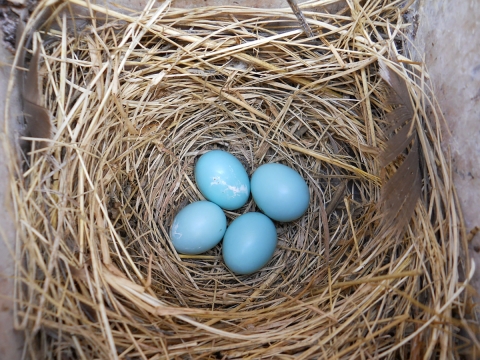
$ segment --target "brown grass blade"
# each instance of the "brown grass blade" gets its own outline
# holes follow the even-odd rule
[[[387,95],[387,104],[399,106],[405,109],[413,118],[414,110],[410,98],[409,91],[406,83],[404,78],[400,77],[397,72],[388,67],[383,61],[380,61],[380,74],[383,79],[390,85],[391,91]],[[398,63],[395,57],[394,62]]]
[[[25,86],[23,94],[23,98],[28,101],[35,104],[39,104],[40,102],[39,86],[38,77],[39,76],[38,72],[39,56],[40,49],[38,46],[36,50],[35,50],[29,66],[29,70],[26,76],[25,81]]]
[[[305,17],[303,13],[299,7],[296,0],[287,0],[288,3],[294,13],[299,21],[303,29],[308,37],[310,38],[314,37],[314,35],[310,27],[307,22]]]
[[[385,150],[381,155],[381,166],[384,167],[396,159],[407,147],[412,141],[414,136],[411,131],[411,127],[409,125],[405,125],[395,134],[391,136]]]
[[[50,115],[47,109],[43,107],[24,99],[24,112],[26,117],[27,127],[26,132],[28,137],[37,138],[49,139],[51,136],[51,124]],[[37,149],[42,148],[47,146],[47,142],[43,141],[36,146]]]
[[[421,194],[421,186],[422,182],[419,165],[419,157],[417,141],[416,139],[411,149],[404,161],[393,175],[382,188],[382,193],[380,201],[383,215],[385,220],[385,224],[390,223],[395,226],[395,230],[401,231],[411,218],[418,200]]]
[[[385,129],[385,133],[389,135],[393,133],[396,130],[407,122],[409,122],[412,118],[412,110],[406,107],[401,106],[394,109],[389,113],[387,113],[386,118],[389,126]]]
[[[395,107],[386,117],[388,123],[385,133],[390,136],[383,152],[380,156],[380,166],[385,167],[407,152],[408,146],[412,145],[402,164],[397,169],[395,173],[386,181],[381,190],[381,196],[378,206],[382,217],[380,222],[382,230],[387,230],[399,234],[410,221],[421,193],[422,180],[420,170],[418,141],[414,124],[414,110],[406,80],[399,76],[397,72],[387,66],[384,62],[380,60],[380,75],[389,86],[389,92],[386,99],[386,106],[390,105]],[[393,62],[398,63],[395,57]]]
[[[49,111],[42,106],[41,105],[41,96],[39,88],[39,75],[38,71],[40,47],[38,45],[29,66],[29,70],[26,76],[24,84],[22,88],[22,94],[24,102],[24,111],[26,122],[26,134],[28,137],[49,139],[51,136],[51,130],[52,128]],[[47,145],[46,141],[42,141],[36,145],[37,149],[46,147]]]

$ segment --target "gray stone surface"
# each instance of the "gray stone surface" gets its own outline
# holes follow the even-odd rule
[[[480,1],[476,0],[457,1],[453,0],[418,0],[413,14],[417,26],[412,35],[417,54],[417,60],[425,62],[434,87],[434,92],[450,131],[445,137],[444,149],[451,152],[454,172],[453,177],[464,215],[467,233],[480,224]],[[469,242],[470,253],[476,265],[476,271],[472,284],[478,293],[480,289],[480,232]],[[480,299],[477,295],[477,304]]]
[[[5,120],[4,112],[7,87],[11,67],[9,65],[13,59],[12,55],[2,46],[0,46],[0,359],[5,359],[13,360],[20,359],[23,347],[22,334],[13,330],[13,284],[14,264],[11,252],[8,250],[14,250],[15,246],[15,229],[13,225],[13,212],[12,201],[10,195],[10,186],[11,174],[9,173],[7,165],[9,160],[5,148],[13,139],[17,126],[16,116],[20,114],[18,99],[15,92],[11,96],[12,101],[10,111],[12,116]]]

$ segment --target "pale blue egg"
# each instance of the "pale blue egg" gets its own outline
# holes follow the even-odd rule
[[[252,197],[257,205],[267,216],[276,221],[285,222],[296,220],[304,214],[308,208],[310,199],[309,189],[305,181],[298,172],[287,166],[276,163],[271,163],[260,166],[252,175],[251,184]]]
[[[272,257],[277,244],[277,235],[275,226],[271,220],[266,216],[257,212],[251,212],[240,216],[233,221],[228,227],[223,240],[222,250],[224,262],[231,271],[238,274],[250,274],[260,269],[267,264]]]
[[[214,150],[206,153],[200,157],[195,167],[195,180],[200,191],[206,199],[215,203],[224,209],[229,210],[234,210],[240,208],[247,202],[250,192],[250,182],[247,173],[245,169],[239,160],[229,153],[221,150]]]
[[[207,251],[213,248],[220,242],[224,235],[226,230],[226,217],[222,209],[217,205],[208,201],[199,201],[190,204],[183,208],[175,217],[170,230],[170,237],[174,247],[179,253],[186,254],[199,254]]]

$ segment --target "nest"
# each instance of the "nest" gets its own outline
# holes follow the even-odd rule
[[[64,2],[64,10],[96,16],[83,30],[69,31],[72,27],[58,7],[46,23],[58,24],[33,35],[44,60],[42,65],[44,104],[53,116],[53,137],[48,147],[30,152],[25,159],[29,166],[13,187],[19,233],[17,291],[18,325],[27,333],[27,348],[32,358],[106,359],[229,358],[310,359],[456,357],[458,353],[456,334],[465,303],[463,283],[459,283],[458,256],[462,245],[461,219],[450,176],[451,168],[440,147],[440,118],[426,94],[429,90],[424,67],[410,61],[402,49],[404,23],[396,1],[376,1],[362,8],[357,2],[334,14],[313,10],[327,1],[314,3],[303,9],[316,38],[307,39],[290,9],[268,10],[228,7],[186,10],[163,7],[151,9],[153,2],[140,14],[122,13],[74,0]],[[312,200],[306,215],[292,223],[277,223],[279,244],[272,260],[260,271],[244,277],[231,273],[221,259],[221,244],[203,255],[178,255],[167,236],[174,216],[185,205],[203,199],[194,182],[193,168],[200,155],[212,149],[223,149],[238,157],[250,174],[263,163],[280,162],[297,170],[308,182]],[[389,141],[385,131],[388,87],[379,75],[379,60],[398,70],[415,107],[423,175],[422,192],[412,220],[399,236],[379,231],[382,214],[377,210],[383,182],[398,168],[401,157],[383,169],[377,160]],[[226,212],[228,221],[257,208],[252,200],[239,210]],[[29,24],[45,16],[49,2],[40,3]],[[390,61],[393,52],[400,63]]]

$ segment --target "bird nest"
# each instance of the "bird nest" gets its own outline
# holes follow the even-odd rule
[[[326,11],[329,1],[318,1],[302,8],[314,36],[308,39],[291,9],[262,10],[238,7],[220,7],[189,10],[170,8],[167,2],[155,9],[151,0],[142,13],[118,12],[78,0],[70,0],[52,8],[49,1],[41,2],[27,25],[27,32],[40,20],[49,26],[32,33],[34,53],[41,54],[42,104],[52,118],[52,137],[45,148],[33,141],[13,189],[18,224],[17,309],[18,327],[25,329],[28,350],[32,357],[89,359],[246,358],[311,359],[457,357],[457,317],[464,313],[464,283],[459,282],[459,253],[462,247],[461,219],[451,180],[451,168],[440,147],[441,118],[429,95],[428,77],[422,64],[410,61],[403,48],[405,26],[397,1],[350,2],[333,14]],[[262,163],[279,162],[298,170],[310,187],[311,203],[305,215],[292,223],[276,223],[279,243],[271,261],[257,273],[239,276],[229,271],[221,257],[221,244],[202,255],[180,255],[172,246],[168,233],[175,214],[189,203],[203,199],[194,181],[193,170],[197,158],[211,149],[227,150],[242,162],[250,176]],[[225,212],[229,222],[244,213],[258,210],[252,199],[241,210]],[[70,14],[87,19],[87,27],[74,29]]]

